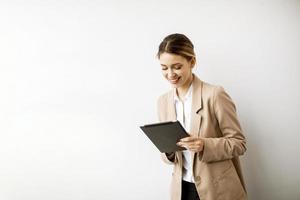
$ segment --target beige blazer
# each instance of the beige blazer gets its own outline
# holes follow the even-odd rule
[[[212,85],[201,80],[194,74],[193,85],[192,107],[191,116],[191,135],[199,136],[204,138],[204,150],[200,153],[192,153],[193,167],[193,174],[197,191],[201,200],[246,200],[247,198],[245,185],[238,156],[243,155],[246,150],[246,143],[236,112],[236,108],[231,98],[225,91],[222,86],[218,86]],[[164,152],[161,155],[163,161],[173,165],[173,170],[170,188],[171,196],[171,200],[181,200],[182,162],[182,152],[178,151],[167,156]],[[176,120],[176,116],[175,105],[173,99],[173,89],[158,97],[157,105],[158,117],[160,122]]]

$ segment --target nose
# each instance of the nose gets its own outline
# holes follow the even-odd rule
[[[169,69],[168,72],[168,78],[171,79],[175,78],[176,76],[176,75],[172,69]]]

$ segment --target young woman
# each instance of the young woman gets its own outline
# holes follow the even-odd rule
[[[215,200],[243,200],[247,199],[246,191],[238,156],[243,155],[246,150],[246,142],[236,112],[236,108],[230,96],[227,94],[222,86],[212,85],[201,80],[197,75],[192,72],[196,62],[193,43],[184,35],[176,33],[166,36],[159,46],[157,57],[160,63],[163,77],[171,84],[172,89],[159,97],[157,102],[158,116],[160,122],[178,120],[189,134],[190,136],[180,140],[177,145],[184,147],[187,150],[160,154],[166,163],[174,165],[173,169],[171,185],[171,200],[192,200],[196,199]]]

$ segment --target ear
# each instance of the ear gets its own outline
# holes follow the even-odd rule
[[[196,58],[194,57],[190,60],[191,68],[195,68],[194,67],[196,63]]]

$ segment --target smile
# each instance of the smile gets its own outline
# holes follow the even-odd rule
[[[173,84],[177,84],[179,80],[181,77],[179,77],[175,79],[169,79],[169,81]]]

